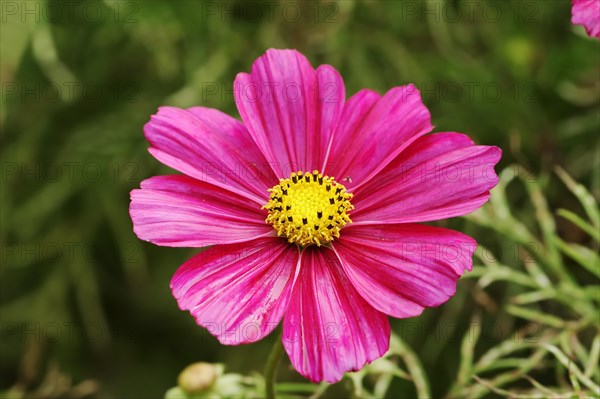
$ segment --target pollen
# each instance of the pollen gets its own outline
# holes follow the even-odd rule
[[[267,223],[272,225],[280,237],[286,237],[290,243],[294,243],[303,247],[315,244],[319,246],[329,243],[340,236],[340,230],[347,224],[352,222],[348,214],[354,208],[350,201],[353,195],[347,192],[345,187],[328,176],[324,176],[315,170],[311,173],[299,171],[291,174],[290,178],[280,180],[279,184],[269,189],[270,195],[270,200],[263,208],[268,211]]]

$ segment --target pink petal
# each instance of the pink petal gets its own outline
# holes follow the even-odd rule
[[[266,212],[253,202],[249,202],[246,198],[221,188],[181,175],[153,177],[142,182],[141,189],[131,191],[130,213],[134,226],[134,231],[140,239],[160,245],[182,247],[203,247],[209,245],[242,242],[274,234],[273,228],[265,223]]]
[[[145,135],[151,146],[149,150],[159,161],[187,175],[223,188],[243,196],[261,205],[268,201],[268,189],[277,181],[267,162],[253,142],[243,124],[220,111],[198,107],[185,110],[173,107],[161,107],[144,128]]]
[[[571,22],[574,24],[579,24],[584,26],[589,36],[600,38],[600,1],[596,0],[572,0],[572,15]]]
[[[288,304],[296,270],[299,264],[299,252],[297,247],[285,244],[282,240],[274,238],[256,240],[242,244],[215,246],[197,255],[182,265],[176,272],[171,282],[172,292],[182,310],[189,310],[198,324],[208,329],[222,344],[233,345],[258,341],[270,333],[279,323]]]
[[[390,162],[405,148],[418,137],[431,131],[430,116],[429,112],[422,102],[418,91],[414,85],[392,88],[382,97],[372,91],[366,90],[361,91],[349,99],[333,137],[332,145],[327,163],[326,174],[334,176],[348,188],[356,188],[366,183]]]
[[[354,224],[389,224],[430,221],[464,215],[477,209],[486,202],[490,195],[489,191],[497,184],[498,180],[494,167],[501,157],[501,151],[498,147],[482,146],[475,146],[467,136],[456,133],[439,133],[422,137],[413,143],[371,181],[355,191],[353,202],[355,209],[351,215]]]
[[[235,99],[239,112],[251,135],[267,160],[272,163],[280,178],[287,178],[292,172],[300,170],[306,171],[321,170],[333,130],[337,124],[344,104],[345,92],[343,81],[338,72],[330,65],[322,65],[315,71],[306,58],[296,50],[277,50],[271,49],[255,61],[250,74],[239,73],[234,84]]]
[[[350,282],[332,251],[325,247],[318,248],[308,247],[303,251],[300,271],[284,321],[283,344],[295,369],[301,374],[313,381],[335,382],[341,379],[345,372],[357,370],[383,355],[388,350],[390,335],[390,327],[386,316],[373,308],[362,298]]]
[[[445,302],[455,293],[457,279],[467,270],[472,270],[472,256],[477,244],[473,239],[463,234],[447,229],[414,224],[398,225],[366,226],[350,226],[344,229],[342,236],[333,245],[335,251],[338,256],[349,279],[361,295],[374,307],[382,312],[395,317],[402,318],[417,316],[427,307],[437,306]]]

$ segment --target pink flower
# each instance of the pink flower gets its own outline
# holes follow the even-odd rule
[[[270,50],[255,61],[250,74],[238,73],[234,84],[235,101],[244,123],[216,110],[199,107],[184,109],[161,107],[144,128],[152,156],[185,175],[157,176],[141,182],[141,189],[132,191],[130,212],[138,238],[160,245],[180,247],[211,247],[185,262],[172,277],[171,288],[181,310],[187,310],[224,345],[254,342],[270,334],[283,318],[283,344],[295,369],[313,381],[337,382],[346,371],[355,370],[385,354],[391,337],[388,315],[399,318],[416,317],[427,307],[439,306],[455,294],[457,278],[471,268],[476,242],[462,233],[418,223],[468,214],[485,204],[498,180],[493,168],[502,154],[500,148],[475,145],[467,135],[451,132],[431,134],[430,115],[414,85],[393,88],[384,95],[363,89],[345,101],[344,80],[334,68],[326,64],[314,69],[303,55],[293,50]]]
[[[572,17],[571,22],[574,24],[579,24],[584,26],[589,36],[600,38],[600,0],[572,0]]]

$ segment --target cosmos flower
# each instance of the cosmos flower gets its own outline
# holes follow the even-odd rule
[[[464,215],[483,206],[498,180],[493,168],[502,154],[498,147],[475,145],[467,135],[451,132],[428,134],[432,129],[429,112],[414,85],[395,87],[383,95],[370,90],[361,90],[346,101],[343,79],[334,68],[326,64],[314,69],[303,55],[294,50],[270,50],[255,61],[250,74],[238,73],[234,87],[235,100],[243,122],[214,109],[161,107],[144,128],[151,155],[184,175],[158,176],[144,181],[131,194],[130,212],[138,238],[160,245],[179,247],[210,247],[184,263],[176,272],[170,285],[181,310],[189,310],[198,324],[208,329],[221,343],[231,345],[254,342],[268,335],[283,319],[283,344],[295,369],[313,381],[337,382],[346,371],[356,370],[385,354],[391,337],[388,316],[403,318],[418,316],[427,307],[439,306],[454,295],[458,278],[471,267],[475,241],[463,233],[416,223]]]
[[[589,36],[600,38],[600,0],[572,0],[572,15],[571,22],[574,24],[579,24],[584,26]]]

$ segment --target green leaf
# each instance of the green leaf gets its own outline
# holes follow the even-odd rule
[[[567,243],[557,236],[552,238],[563,253],[578,263],[591,273],[600,278],[600,258],[596,252],[591,250],[588,248],[578,244],[572,243]]]
[[[572,280],[572,278],[565,269],[560,257],[558,249],[553,238],[556,234],[556,226],[553,217],[549,211],[547,202],[543,194],[539,183],[535,181],[522,181],[529,195],[531,201],[535,209],[535,215],[543,236],[546,250],[539,252],[540,257],[549,265],[560,278]]]
[[[506,310],[509,314],[529,320],[547,325],[558,328],[565,328],[567,324],[564,320],[552,315],[540,312],[536,310],[531,309],[513,305],[507,305]]]
[[[598,209],[598,204],[592,195],[583,185],[578,183],[570,177],[566,171],[557,165],[555,171],[559,177],[571,192],[577,197],[596,230],[600,229],[600,212]]]
[[[526,374],[535,367],[539,365],[546,353],[545,348],[540,348],[527,358],[524,358],[516,369],[505,372],[494,377],[493,379],[489,380],[489,384],[483,385],[478,385],[471,388],[464,396],[465,397],[476,399],[482,397],[491,390],[498,389],[502,386],[523,377]],[[478,377],[474,375],[476,380]]]
[[[520,285],[534,288],[538,288],[538,284],[529,276],[510,267],[501,265],[499,265],[492,267],[482,267],[474,268],[472,272],[467,274],[465,277],[473,277],[482,276],[478,283],[483,288],[497,281],[509,281]]]
[[[584,373],[586,377],[591,377],[595,375],[598,370],[598,365],[600,358],[600,334],[597,334],[594,339],[592,344],[587,363],[586,364]]]
[[[196,399],[197,397],[198,396],[195,397],[185,392],[184,390],[177,386],[178,387],[173,387],[168,390],[165,394],[165,395],[164,399]]]
[[[318,385],[307,383],[277,383],[276,386],[276,391],[280,392],[295,393],[293,392],[313,393],[318,389]]]
[[[452,395],[457,395],[461,392],[461,388],[467,385],[470,380],[473,373],[473,362],[475,349],[481,333],[481,317],[477,313],[473,318],[470,325],[474,327],[468,329],[463,338],[461,346],[461,358],[456,380],[450,391]]]
[[[588,234],[597,241],[600,242],[600,231],[585,221],[578,215],[568,210],[564,209],[558,209],[556,213],[560,216],[570,221],[581,229]]]
[[[424,399],[431,397],[430,389],[426,374],[422,365],[415,353],[411,350],[409,346],[404,343],[401,338],[392,332],[390,343],[390,351],[402,357],[413,380],[417,391],[417,395],[419,399],[423,398]]]
[[[582,373],[578,366],[571,361],[559,348],[553,345],[547,344],[543,344],[544,349],[545,348],[557,358],[560,363],[568,369],[571,374],[575,377],[584,385],[596,393],[600,392],[600,387],[596,384],[589,378]]]

